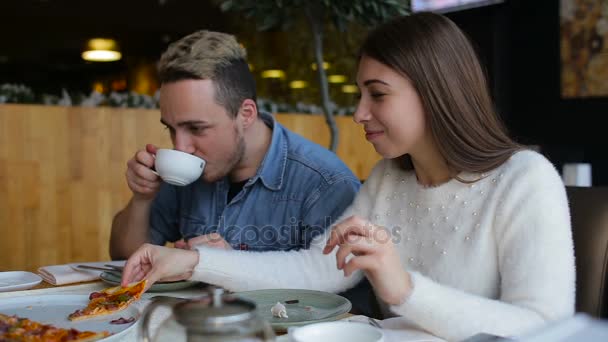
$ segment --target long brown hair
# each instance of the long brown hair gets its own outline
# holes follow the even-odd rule
[[[523,148],[509,137],[503,124],[494,109],[483,70],[471,44],[463,32],[450,20],[442,15],[426,12],[419,13],[397,18],[378,27],[368,35],[359,54],[375,59],[398,72],[411,81],[419,95],[428,120],[431,131],[441,154],[445,159],[452,172],[487,172],[501,165],[514,153]]]

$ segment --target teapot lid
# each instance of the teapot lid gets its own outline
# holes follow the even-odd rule
[[[180,303],[174,307],[173,312],[178,322],[187,327],[196,327],[200,328],[210,325],[216,327],[219,325],[232,324],[248,320],[253,318],[256,306],[253,302],[229,295],[224,295],[222,288],[215,288],[210,295]]]

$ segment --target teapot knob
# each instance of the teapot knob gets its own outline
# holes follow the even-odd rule
[[[217,308],[217,307],[221,307],[223,302],[222,301],[222,297],[224,293],[224,291],[222,288],[218,287],[214,287],[212,291],[213,301],[213,306]]]

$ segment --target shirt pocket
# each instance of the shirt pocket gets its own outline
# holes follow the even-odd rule
[[[181,215],[179,221],[179,229],[183,238],[189,237],[188,238],[207,234],[207,221],[205,217],[196,217],[188,215]]]

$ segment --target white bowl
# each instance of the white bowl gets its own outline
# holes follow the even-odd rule
[[[194,155],[176,150],[166,149],[159,149],[156,154],[155,167],[156,171],[161,178],[166,182],[173,185],[184,186],[196,181],[201,175],[204,169],[206,162],[202,159]]]
[[[357,342],[384,342],[383,331],[367,324],[352,322],[339,322],[325,322],[312,324],[289,330],[289,340],[295,342],[334,342],[338,341]]]

